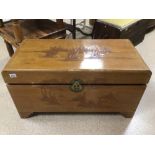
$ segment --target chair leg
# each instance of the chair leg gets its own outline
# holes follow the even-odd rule
[[[76,39],[76,19],[73,19],[73,34],[72,32],[73,36],[73,39]]]
[[[0,19],[0,27],[4,27],[4,24],[2,19]]]
[[[12,45],[5,40],[4,42],[5,42],[10,58],[14,53],[14,51]]]

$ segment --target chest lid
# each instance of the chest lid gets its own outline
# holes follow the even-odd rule
[[[2,72],[3,77],[6,83],[15,84],[70,84],[74,80],[80,80],[84,84],[144,84],[148,82],[151,76],[151,72],[129,40],[123,39],[116,40],[112,39],[104,40],[61,40],[47,39],[43,40],[35,39],[26,39],[17,50],[13,56],[9,61],[5,67]]]

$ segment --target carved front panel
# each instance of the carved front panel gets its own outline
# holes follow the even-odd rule
[[[84,85],[84,89],[78,93],[71,90],[69,85],[8,85],[9,90],[17,108],[20,112],[28,109],[34,112],[121,112],[126,111],[133,112],[136,108],[145,89],[145,85],[109,85],[110,86],[102,85]]]

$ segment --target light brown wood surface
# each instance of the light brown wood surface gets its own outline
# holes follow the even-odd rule
[[[8,85],[8,88],[14,101],[16,106],[19,113],[22,118],[27,117],[36,112],[109,112],[120,113],[127,117],[132,117],[137,107],[143,93],[145,89],[145,85],[85,85],[83,91],[76,93],[70,90],[69,86],[65,85]]]
[[[6,83],[24,83],[35,84],[33,83],[43,84],[47,83],[54,84],[69,84],[71,80],[77,79],[81,79],[84,83],[89,84],[144,84],[148,82],[151,75],[151,72],[129,40],[64,40],[34,40],[30,39],[24,41],[18,49],[14,55],[5,67],[3,71],[3,76]],[[10,78],[10,74],[16,74],[16,78]]]
[[[127,117],[132,117],[137,107],[145,89],[146,85],[150,78],[151,72],[129,40],[25,40],[17,50],[16,52],[7,64],[2,72],[3,76],[13,100],[19,113],[22,118],[28,117],[32,114],[38,112],[111,112],[120,113]],[[81,89],[80,92],[75,92],[71,89],[73,80],[79,80]]]

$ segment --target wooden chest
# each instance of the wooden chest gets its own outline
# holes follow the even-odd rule
[[[151,75],[151,72],[129,40],[87,40],[36,40],[30,39],[24,41],[2,71],[2,74],[17,109],[21,117],[24,118],[29,117],[31,114],[39,112],[105,112],[120,113],[127,117],[132,117],[144,92]]]

